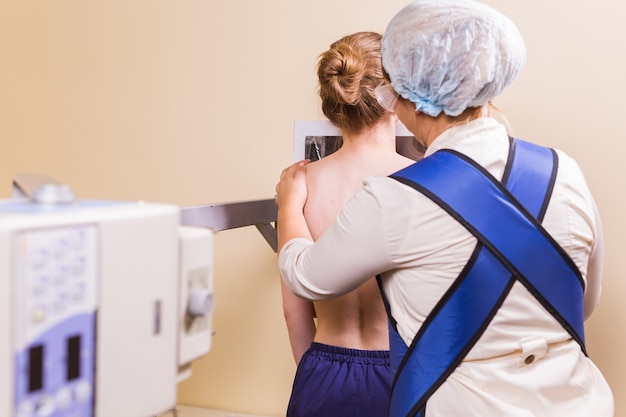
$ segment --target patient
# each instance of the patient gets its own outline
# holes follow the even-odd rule
[[[375,280],[371,279],[354,291],[332,300],[313,303],[297,297],[283,284],[283,307],[293,353],[298,367],[286,417],[387,416],[391,376],[389,365],[387,318],[384,306]],[[308,195],[304,213],[313,239],[317,239],[334,220],[346,201],[362,186],[362,180],[368,176],[386,176],[412,164],[413,160],[396,153],[395,126],[397,119],[394,113],[387,113],[377,101],[374,90],[383,80],[380,45],[381,35],[371,32],[360,32],[345,37],[332,44],[330,48],[320,56],[317,68],[322,109],[327,118],[342,131],[343,145],[335,152],[307,166]]]

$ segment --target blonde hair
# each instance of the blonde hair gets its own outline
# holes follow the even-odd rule
[[[487,115],[495,119],[502,124],[505,128],[508,134],[512,136],[514,134],[512,126],[502,111],[491,102],[488,102]]]
[[[333,43],[327,51],[320,55],[317,67],[319,83],[319,95],[321,99],[323,112],[330,122],[343,130],[354,132],[359,132],[364,128],[375,124],[384,116],[385,111],[377,101],[374,90],[383,80],[383,75],[381,51],[381,41],[382,35],[374,32],[358,32],[344,37]]]

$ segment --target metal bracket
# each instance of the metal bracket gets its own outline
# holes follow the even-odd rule
[[[259,230],[259,231],[274,251],[277,252],[278,242],[277,237],[277,233],[275,225],[277,217],[277,207],[274,199],[260,200],[192,206],[181,208],[181,225],[205,227],[212,229],[214,232],[253,225]]]
[[[74,193],[69,185],[57,181],[53,178],[47,175],[27,174],[15,175],[13,182],[13,196],[25,198],[35,203],[46,204],[67,204],[76,201]]]

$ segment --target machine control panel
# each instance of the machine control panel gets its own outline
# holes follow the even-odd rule
[[[99,240],[97,224],[86,224],[57,227],[21,230],[13,236],[12,266],[13,289],[12,308],[15,319],[13,330],[15,378],[14,383],[14,416],[19,417],[90,417],[94,415],[96,325],[99,262],[98,258]]]

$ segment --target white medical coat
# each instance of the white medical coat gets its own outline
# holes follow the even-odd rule
[[[298,295],[315,300],[327,299],[350,291],[374,275],[382,274],[383,284],[399,334],[408,346],[431,310],[458,276],[474,250],[476,239],[459,223],[428,198],[406,185],[387,177],[368,177],[360,191],[346,205],[335,222],[315,243],[301,238],[289,240],[279,255],[279,266],[285,283]],[[562,327],[520,283],[516,283],[496,315],[482,336],[460,365],[427,402],[426,417],[453,416],[542,416],[601,417],[614,415],[612,393],[601,373]],[[559,161],[555,187],[542,224],[573,260],[578,267],[586,284],[585,299],[585,317],[589,316],[599,301],[601,284],[602,240],[600,223],[592,196],[577,163],[561,151],[557,150]],[[505,128],[492,118],[481,118],[445,131],[428,148],[426,157],[440,149],[453,149],[470,157],[498,179],[502,178],[509,150],[509,141]]]

